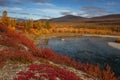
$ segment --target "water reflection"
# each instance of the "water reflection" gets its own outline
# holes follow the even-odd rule
[[[67,55],[74,59],[79,60],[84,63],[99,64],[103,67],[107,64],[109,64],[116,73],[118,75],[120,75],[120,50],[114,48],[109,46],[108,43],[109,42],[111,42],[115,40],[114,38],[108,38],[92,37],[69,37],[59,38],[56,37],[52,38],[47,38],[41,39],[39,46],[51,48],[55,51],[64,55]]]

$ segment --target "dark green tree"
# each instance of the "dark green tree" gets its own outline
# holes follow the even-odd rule
[[[49,22],[48,19],[45,23],[45,27],[46,29],[50,29],[51,27]]]

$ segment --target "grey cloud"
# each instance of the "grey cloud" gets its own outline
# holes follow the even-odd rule
[[[32,0],[30,1],[37,2],[42,2],[40,3],[44,2],[48,2],[50,0]]]
[[[51,18],[53,17],[45,15],[37,14],[31,14],[24,12],[19,12],[21,13],[17,12],[7,12],[10,13],[14,14],[27,15],[31,15],[36,16],[40,16],[44,18]]]
[[[29,13],[23,12],[7,12],[10,13],[15,14],[26,15],[31,15]]]
[[[18,14],[15,12],[9,12],[7,13]]]
[[[23,12],[18,14],[27,15],[31,15],[29,13]]]
[[[23,2],[29,1],[30,2],[38,3],[42,3],[50,1],[51,0],[20,0]]]
[[[85,6],[80,9],[83,13],[79,13],[79,15],[86,15],[87,17],[91,17],[98,16],[106,14],[111,13],[110,11],[105,8],[103,8],[95,6]]]
[[[37,16],[42,16],[39,14],[31,14]]]
[[[35,16],[40,16],[44,18],[53,18],[50,16],[38,14],[31,14]]]
[[[116,2],[106,2],[105,4],[109,6],[114,6],[119,4]]]
[[[31,14],[37,16],[41,16],[43,18],[53,18],[50,16],[38,14]]]
[[[0,0],[0,6],[8,6],[11,2],[8,0]]]
[[[43,15],[41,16],[44,18],[53,18],[51,16]]]
[[[101,1],[99,0],[73,0],[71,1],[80,2],[84,2],[82,1],[87,2],[92,2]]]
[[[15,4],[21,4],[23,2],[18,1],[16,2],[13,3]]]
[[[95,6],[84,6],[84,8],[83,6],[81,10],[102,10],[102,11],[107,9]]]
[[[74,13],[72,12],[62,12],[59,14],[66,15],[72,15]]]
[[[21,4],[30,2],[37,3],[44,3],[49,1],[51,0],[20,0],[16,1],[8,0],[0,0],[0,6],[11,6],[9,5],[13,6],[15,4]]]

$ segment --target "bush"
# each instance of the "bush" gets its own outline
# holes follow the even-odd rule
[[[120,38],[119,38],[115,40],[115,42],[120,43]]]
[[[8,30],[7,26],[3,25],[5,24],[0,23],[0,32],[6,32]]]
[[[5,49],[1,51],[0,50],[1,55],[0,53],[0,63],[2,63],[6,61],[6,60],[10,60],[24,63],[32,62],[34,60],[34,56],[31,54],[27,52],[20,50],[19,50]]]
[[[36,65],[38,64],[33,64],[29,66],[29,70],[25,72],[21,71],[22,72],[18,72],[18,77],[14,78],[14,80],[28,80],[32,79],[37,80],[60,80],[58,79],[63,80],[83,80],[81,79],[77,76],[76,75],[76,74],[72,72],[58,67],[50,65],[51,64],[44,64]]]

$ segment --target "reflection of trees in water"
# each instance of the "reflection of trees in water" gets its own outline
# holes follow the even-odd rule
[[[40,44],[41,47],[45,47],[46,48],[49,42],[49,39],[47,38],[43,39],[41,39],[39,44]]]

